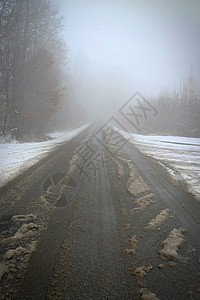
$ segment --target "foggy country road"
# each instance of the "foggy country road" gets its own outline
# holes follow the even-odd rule
[[[131,143],[126,142],[119,148],[114,144],[109,143],[97,128],[91,126],[69,141],[55,149],[39,162],[24,173],[0,189],[0,214],[1,236],[0,253],[5,257],[0,266],[1,285],[0,290],[1,299],[200,299],[200,202],[188,193],[183,183],[174,182],[165,170],[155,160],[144,155]]]
[[[0,0],[0,300],[112,299],[171,300],[200,299],[200,58],[200,0],[151,1],[141,0],[103,0],[99,1],[83,0]]]

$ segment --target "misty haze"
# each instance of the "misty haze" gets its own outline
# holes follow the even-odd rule
[[[0,299],[144,299],[200,299],[200,88],[200,2],[196,0],[157,1],[153,0],[110,0],[106,1],[76,0],[0,0]]]

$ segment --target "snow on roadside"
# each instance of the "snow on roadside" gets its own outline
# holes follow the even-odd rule
[[[52,140],[42,142],[22,143],[6,143],[0,144],[0,187],[4,185],[9,181],[36,163],[46,155],[50,151],[60,144],[67,141],[71,139],[80,133],[90,125],[86,124],[81,127],[71,131],[67,132],[59,132],[51,134]]]
[[[198,200],[200,200],[200,138],[195,138],[172,136],[148,136],[136,134],[132,134],[121,130],[118,131],[126,138],[130,140],[141,152],[162,162],[166,169],[174,179],[179,180],[183,180],[187,183],[189,191],[195,195]]]

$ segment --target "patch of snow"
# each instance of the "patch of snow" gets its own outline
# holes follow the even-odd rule
[[[139,198],[136,198],[134,201],[134,203],[138,206],[136,207],[131,209],[130,212],[133,216],[136,212],[137,213],[144,210],[144,209],[150,205],[151,205],[156,202],[154,201],[156,200],[151,199],[155,196],[153,193],[149,193],[151,194],[148,194]]]
[[[149,229],[154,229],[168,218],[169,218],[170,214],[169,213],[169,209],[164,209],[166,210],[162,210],[155,218],[151,220],[146,228]]]
[[[127,188],[127,189],[131,195],[137,196],[141,194],[142,193],[148,192],[149,190],[149,188],[141,176],[138,176]]]
[[[134,276],[143,277],[147,275],[147,273],[153,269],[152,265],[148,265],[150,266],[145,267],[147,266],[141,266],[136,268],[134,272],[131,274]]]
[[[197,199],[200,199],[200,138],[196,138],[173,136],[149,136],[129,133],[115,128],[116,130],[126,138],[130,140],[141,152],[162,162],[166,169],[170,174],[175,182],[181,180],[185,180],[188,186],[190,192],[191,192],[195,195]]]
[[[125,255],[131,255],[135,254],[135,249],[127,249],[122,253]]]
[[[144,300],[159,300],[159,299],[156,295],[156,294],[149,291],[145,288],[144,288],[140,290],[139,291],[140,296],[141,294],[141,299]]]
[[[0,144],[0,187],[6,184],[7,182],[23,172],[24,171],[32,166],[44,157],[50,151],[60,144],[65,142],[71,139],[80,133],[90,125],[88,124],[71,131],[67,132],[57,133],[53,133],[52,136],[54,139],[42,142],[24,143],[6,143]]]
[[[130,160],[125,159],[121,158],[119,158],[127,164],[130,172],[129,178],[126,184],[126,187],[128,191],[131,195],[137,196],[142,193],[149,191],[149,188],[145,183],[141,176],[139,176]]]
[[[0,264],[0,280],[6,275],[10,272],[15,272],[20,270],[20,268],[26,267],[27,264],[32,253],[35,252],[37,247],[38,241],[32,241],[31,243],[26,245],[26,247],[18,247],[14,249],[8,249],[6,253],[5,253],[3,257],[3,261]]]
[[[132,275],[137,277],[137,283],[140,287],[143,286],[138,292],[138,293],[141,297],[141,299],[146,300],[159,300],[155,293],[150,292],[146,287],[146,283],[144,279],[147,275],[153,268],[153,266],[152,265],[146,266],[144,265],[133,269]]]
[[[13,221],[18,222],[23,222],[36,220],[36,215],[30,214],[26,214],[28,215],[14,215],[12,218]]]
[[[6,260],[8,260],[14,257],[15,256],[19,256],[23,254],[28,253],[28,252],[25,248],[19,247],[15,249],[10,249],[5,253],[4,258]]]
[[[135,254],[136,249],[137,245],[137,241],[136,236],[135,234],[134,236],[132,236],[128,239],[128,243],[131,245],[131,249],[126,249],[123,253],[123,254],[128,255]]]
[[[159,253],[164,256],[168,258],[169,259],[174,259],[176,258],[178,253],[177,252],[180,246],[183,242],[184,241],[183,234],[181,233],[185,232],[185,229],[181,228],[177,229],[173,229],[173,231],[171,231],[167,239],[162,242],[163,249],[160,250]]]
[[[31,244],[28,245],[29,253],[31,254],[36,251],[38,243],[38,241],[32,241]]]
[[[29,237],[36,234],[36,233],[43,228],[41,227],[43,226],[32,223],[27,223],[29,224],[23,224],[17,231],[13,236],[6,238],[1,241],[1,244],[4,244],[18,241],[25,238]]]

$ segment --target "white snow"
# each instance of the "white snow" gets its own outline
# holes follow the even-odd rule
[[[196,138],[173,136],[148,136],[128,133],[120,130],[119,132],[126,138],[130,139],[130,140],[139,150],[147,155],[156,159],[162,162],[166,166],[166,170],[178,180],[185,180],[188,186],[190,192],[191,192],[195,195],[197,199],[200,199],[200,138]]]
[[[50,151],[58,145],[71,139],[80,133],[90,125],[86,124],[81,127],[71,131],[67,132],[58,132],[51,134],[52,140],[42,142],[24,143],[4,143],[0,144],[0,187],[7,183],[7,182],[15,177],[33,165],[46,155]]]

